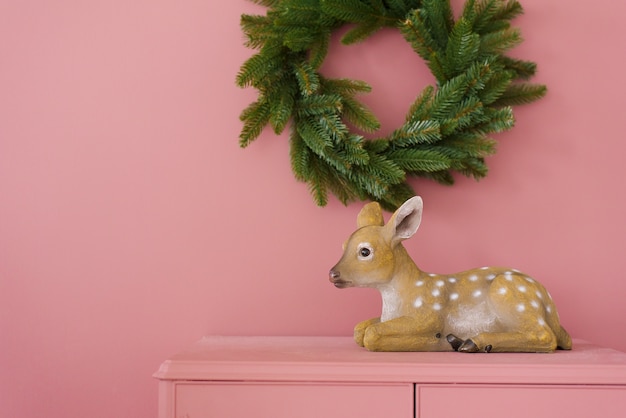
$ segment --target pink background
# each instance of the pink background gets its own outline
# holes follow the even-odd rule
[[[381,305],[376,291],[362,289],[337,290],[327,281],[327,271],[340,256],[342,242],[353,229],[360,203],[344,207],[333,199],[326,209],[314,206],[306,186],[292,179],[286,138],[267,133],[245,151],[238,148],[239,113],[257,94],[237,88],[233,81],[241,63],[254,52],[243,47],[238,17],[243,13],[262,13],[264,9],[246,1],[80,0],[39,1],[0,2],[0,417],[156,417],[158,384],[151,376],[163,359],[207,334],[244,335],[348,335],[356,322],[378,314]],[[549,85],[549,95],[538,103],[516,108],[517,127],[498,136],[499,152],[489,159],[490,175],[480,183],[461,177],[452,189],[424,181],[413,182],[425,201],[423,227],[406,245],[423,270],[446,273],[489,264],[509,265],[525,271],[543,282],[556,300],[563,323],[573,336],[626,351],[624,254],[626,240],[623,117],[626,64],[623,54],[625,3],[603,0],[589,2],[523,0],[526,14],[517,20],[526,40],[514,54],[537,62],[540,70],[534,80]],[[334,46],[324,70],[329,74],[367,80],[376,90],[365,99],[382,121],[384,134],[400,124],[409,103],[432,78],[397,32],[389,30],[356,47]]]

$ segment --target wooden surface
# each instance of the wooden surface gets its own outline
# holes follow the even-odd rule
[[[440,353],[404,353],[370,352],[356,345],[350,337],[225,337],[214,336],[203,338],[189,349],[173,356],[164,362],[154,376],[160,380],[252,381],[368,382],[391,383],[407,382],[420,383],[568,384],[619,384],[626,385],[626,353],[595,346],[583,341],[575,341],[573,350],[548,354],[530,353],[481,353],[469,354],[452,352]]]

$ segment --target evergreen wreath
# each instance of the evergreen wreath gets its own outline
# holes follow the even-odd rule
[[[246,46],[259,50],[241,66],[235,82],[241,87],[251,86],[258,90],[258,99],[242,111],[240,118],[243,122],[239,145],[246,148],[269,123],[277,135],[282,133],[291,120],[289,137],[291,163],[296,179],[308,183],[317,205],[325,206],[330,192],[345,204],[354,200],[376,200],[390,211],[415,194],[406,180],[408,176],[425,177],[447,185],[454,184],[453,171],[478,180],[488,174],[485,157],[495,152],[495,141],[488,135],[510,129],[515,124],[511,106],[532,102],[544,96],[547,87],[527,82],[536,72],[536,63],[503,55],[522,41],[519,29],[512,27],[510,21],[524,11],[517,0],[467,0],[458,19],[454,18],[449,0],[251,0],[268,8],[266,15],[241,15],[241,26],[246,38]],[[328,52],[332,32],[345,24],[353,25],[341,39],[343,45],[362,41],[383,27],[397,28],[419,56],[424,59],[436,80],[436,86],[425,87],[408,111],[405,123],[386,137],[366,140],[362,135],[352,132],[347,124],[364,132],[373,134],[379,127],[378,119],[354,96],[370,91],[370,86],[363,81],[327,78],[318,71]]]

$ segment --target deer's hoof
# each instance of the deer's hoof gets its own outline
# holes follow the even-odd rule
[[[461,339],[452,334],[448,334],[446,337],[447,342],[450,344],[454,351],[459,351],[459,349],[463,344],[464,342],[465,341]]]
[[[467,339],[458,349],[459,352],[474,353],[480,351],[478,347],[471,339]]]

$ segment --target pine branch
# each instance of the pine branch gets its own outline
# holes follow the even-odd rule
[[[537,67],[534,62],[511,58],[506,56],[499,56],[498,60],[506,69],[515,72],[515,79],[527,80],[534,76],[536,72]]]
[[[464,154],[463,158],[468,157],[480,158],[492,155],[496,152],[496,141],[481,134],[473,137],[466,135],[453,136],[442,142],[442,149],[451,149],[457,151],[461,150]]]
[[[488,33],[508,29],[510,26],[510,21],[524,12],[520,4],[514,0],[505,1],[501,0],[481,0],[477,2],[472,0],[466,2],[465,6],[462,13],[463,17],[470,21],[475,32],[482,35]]]
[[[484,112],[484,108],[481,101],[476,97],[469,97],[454,106],[454,107],[450,112],[450,116],[445,121],[445,123],[441,123],[441,131],[443,135],[449,135],[459,130],[485,121]]]
[[[274,10],[278,13],[274,23],[278,26],[286,26],[301,27],[306,26],[315,27],[319,25],[321,17],[321,9],[319,5],[319,0],[280,0]]]
[[[328,189],[327,185],[332,182],[332,170],[329,170],[326,164],[321,159],[313,157],[310,161],[309,165],[311,174],[306,180],[308,184],[310,192],[312,195],[318,206],[326,206],[328,202]]]
[[[442,64],[448,78],[456,76],[462,72],[474,61],[477,59],[481,42],[480,36],[472,31],[472,24],[463,18],[461,18],[456,23],[452,29],[445,51],[445,59]]]
[[[421,6],[420,13],[423,17],[425,25],[432,37],[439,51],[445,51],[449,40],[449,34],[452,30],[454,25],[454,20],[452,11],[449,1],[433,0],[423,0]]]
[[[415,9],[408,14],[406,19],[400,26],[400,30],[404,37],[410,44],[415,52],[426,61],[430,61],[431,57],[438,50],[437,45],[430,33],[422,15],[421,9]]]
[[[331,170],[329,174],[329,182],[327,185],[328,189],[338,198],[340,202],[346,205],[353,200],[363,200],[367,198],[364,192],[358,188],[358,186],[351,182],[347,176],[340,175],[336,172]]]
[[[428,144],[436,142],[442,139],[439,122],[435,120],[415,120],[404,124],[403,126],[395,130],[390,136],[390,140],[393,145],[397,147],[406,147],[421,144]]]
[[[485,88],[487,83],[493,75],[498,73],[501,68],[495,63],[495,57],[491,56],[483,60],[473,62],[466,67],[467,69],[464,74],[467,81],[467,95],[476,95],[481,93]]]
[[[370,159],[369,164],[362,166],[354,166],[349,174],[351,179],[358,187],[363,189],[377,200],[382,199],[385,195],[388,189],[391,184],[397,184],[403,182],[405,178],[404,173],[397,165],[383,156],[378,154],[370,154]]]
[[[388,139],[384,138],[382,139],[378,139],[366,141],[364,144],[364,148],[370,153],[379,154],[383,153],[390,148],[390,143]]]
[[[408,173],[435,172],[450,169],[450,161],[448,158],[433,150],[421,149],[400,149],[389,152],[387,155],[393,162]]]
[[[268,40],[273,38],[274,36],[269,29],[272,25],[272,20],[266,16],[250,15],[245,14],[241,16],[240,24],[243,32],[247,39],[245,46],[255,49],[261,48]]]
[[[341,149],[345,158],[345,160],[351,164],[360,165],[364,165],[369,163],[369,155],[370,155],[363,145],[364,143],[363,137],[356,135],[348,135],[341,144]]]
[[[456,171],[462,174],[467,177],[474,177],[474,179],[478,180],[485,177],[488,172],[488,168],[482,158],[468,158],[459,163],[454,169]]]
[[[496,100],[502,96],[515,77],[515,74],[511,71],[502,70],[493,72],[489,78],[485,82],[483,89],[478,92],[479,97],[483,104],[488,105],[493,104]]]
[[[477,2],[473,0],[465,2],[461,17],[471,23],[473,30],[479,33],[484,33],[485,27],[492,23],[495,15],[498,11],[498,3],[502,3],[502,0],[483,0]]]
[[[329,134],[319,127],[319,125],[312,121],[311,118],[303,118],[298,120],[297,131],[300,136],[308,147],[317,155],[321,157],[324,157],[326,153],[333,145],[333,140]]]
[[[325,153],[322,157],[324,161],[327,165],[332,167],[339,174],[345,176],[349,174],[353,166],[347,159],[343,151],[334,148],[330,148],[325,151]]]
[[[328,79],[322,77],[321,80],[323,87],[324,91],[335,92],[344,96],[352,96],[358,93],[367,93],[371,91],[371,86],[368,84],[362,81],[347,79]]]
[[[240,120],[244,122],[242,130],[239,137],[240,139],[239,143],[242,148],[246,147],[253,141],[257,139],[269,121],[271,116],[271,105],[264,97],[260,97],[258,100],[250,104],[247,108],[243,110],[240,116]]]
[[[380,127],[380,123],[374,114],[360,102],[350,97],[343,97],[342,104],[343,102],[343,107],[341,113],[343,117],[357,128],[369,133],[377,131]]]
[[[500,55],[518,45],[522,42],[522,38],[518,28],[508,28],[481,35],[480,52],[481,56]]]
[[[411,122],[417,120],[421,120],[426,119],[431,111],[432,106],[432,102],[434,95],[434,88],[431,86],[427,86],[420,94],[414,102],[409,109],[407,113],[406,122]]]
[[[283,89],[277,91],[269,97],[272,104],[270,108],[270,117],[269,122],[273,129],[276,135],[280,135],[283,131],[291,118],[295,107],[297,90],[296,83],[292,81],[291,85],[285,84]]]
[[[248,0],[250,1],[253,3],[254,3],[268,7],[273,7],[277,5],[282,0]]]
[[[487,121],[472,127],[477,130],[485,133],[485,134],[501,132],[511,129],[514,125],[515,121],[513,114],[512,108],[508,106],[500,108],[492,108],[494,107],[485,108],[485,116],[487,117]]]
[[[273,45],[266,44],[259,53],[254,55],[245,61],[236,77],[236,84],[240,87],[245,87],[252,86],[258,88],[262,88],[267,84],[268,78],[279,78],[284,71],[284,50]]]
[[[505,2],[501,1],[502,4],[498,11],[498,12],[494,17],[501,20],[511,20],[520,15],[523,14],[523,9],[520,3],[516,0],[509,0]]]
[[[388,16],[384,7],[380,7],[381,3],[375,1],[374,4],[378,4],[379,7],[373,6],[371,2],[368,6],[364,1],[354,0],[320,0],[320,4],[322,12],[331,16],[341,21],[360,24],[370,24],[375,21],[381,22],[383,26],[395,26],[396,20],[392,16]]]
[[[545,85],[526,83],[517,83],[515,84],[511,84],[501,96],[494,102],[494,106],[505,106],[527,104],[535,101],[545,96],[547,89]]]
[[[291,28],[282,35],[283,45],[293,51],[297,52],[304,51],[308,50],[315,41],[319,36],[317,33],[313,32],[307,27],[294,27],[296,28]]]
[[[340,111],[344,118],[358,128],[366,132],[374,132],[380,128],[380,124],[378,120],[372,112],[360,102],[354,98],[355,94],[362,92],[369,92],[372,88],[365,83],[353,80],[343,79],[327,79],[321,78],[322,90],[326,92],[340,95],[342,98],[342,108]]]
[[[336,94],[317,94],[301,98],[299,101],[298,114],[300,117],[317,116],[329,113],[339,112],[343,109],[342,97]]]
[[[407,6],[406,2],[403,0],[387,0],[386,2],[388,6],[390,13],[399,18],[406,16],[411,7]]]
[[[331,35],[331,30],[322,30],[319,34],[318,38],[310,44],[309,55],[309,63],[311,67],[315,70],[319,69],[323,63],[328,53],[330,45]]]
[[[321,129],[325,132],[332,138],[334,143],[336,144],[342,141],[346,136],[350,132],[346,126],[342,121],[340,116],[336,113],[327,113],[319,116],[317,123]]]
[[[304,97],[311,96],[319,90],[320,86],[320,79],[317,73],[311,65],[307,61],[302,61],[297,63],[293,65],[294,72],[299,88],[300,92]]]
[[[440,87],[435,96],[432,102],[432,119],[441,119],[448,118],[452,109],[464,97],[467,86],[467,77],[463,74],[462,74],[451,79]]]
[[[292,170],[297,180],[302,181],[306,181],[311,176],[310,163],[311,159],[315,157],[310,150],[295,127],[293,125],[290,134],[290,158]]]

